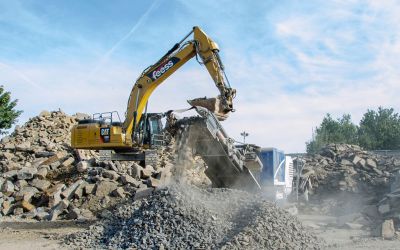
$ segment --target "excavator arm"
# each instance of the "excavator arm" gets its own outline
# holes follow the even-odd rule
[[[231,88],[224,72],[224,67],[218,54],[219,50],[218,45],[198,27],[194,27],[192,31],[186,36],[161,58],[158,62],[144,70],[136,82],[130,94],[126,112],[126,118],[123,124],[123,129],[126,135],[131,135],[137,127],[146,106],[149,98],[153,91],[165,80],[189,60],[195,57],[200,64],[204,64],[213,80],[220,93],[218,98],[220,110],[214,110],[225,115],[233,110],[233,99],[236,93],[235,89]],[[191,34],[193,34],[193,40],[186,41]],[[193,102],[201,106],[200,102]]]

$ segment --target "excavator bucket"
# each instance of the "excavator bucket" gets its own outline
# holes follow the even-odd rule
[[[229,115],[228,114],[225,110],[223,106],[219,95],[218,97],[212,98],[205,98],[207,97],[201,98],[195,98],[197,99],[188,100],[188,103],[192,106],[198,106],[203,107],[207,109],[213,113],[217,117],[219,121],[223,121],[227,119]]]

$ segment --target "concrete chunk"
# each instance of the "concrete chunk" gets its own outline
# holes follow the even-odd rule
[[[122,187],[118,187],[118,188],[112,191],[112,195],[116,197],[125,198],[125,192],[123,188]]]
[[[118,175],[115,171],[111,170],[104,170],[102,174],[103,177],[113,180],[117,180],[119,177],[119,173]]]
[[[71,165],[75,162],[75,159],[72,157],[70,157],[64,161],[63,162],[61,165],[63,167],[67,167]]]
[[[83,183],[83,180],[77,180],[76,182],[66,189],[61,193],[61,197],[66,198],[64,199],[70,200],[73,196],[75,191],[79,186],[80,185]]]
[[[40,165],[51,165],[51,164],[60,160],[65,157],[66,157],[66,153],[64,152],[59,152],[57,153],[53,156],[49,158]]]
[[[386,220],[382,223],[381,230],[381,236],[385,239],[390,240],[394,238],[395,234],[395,232],[393,220],[389,219],[391,220]]]
[[[66,209],[67,209],[69,205],[69,201],[67,200],[62,200],[54,207],[53,208],[49,216],[49,220],[53,221],[57,219],[60,214]]]
[[[109,181],[102,181],[96,184],[96,191],[95,195],[99,197],[101,197],[108,196],[111,192],[117,188],[117,184],[113,182]]]
[[[13,194],[15,186],[14,188],[14,186],[12,182],[7,180],[3,183],[1,191],[2,191],[2,192],[5,196],[9,196]]]
[[[121,178],[121,182],[125,185],[129,184],[133,186],[137,187],[139,186],[141,182],[130,176],[125,174],[120,177]]]
[[[45,192],[46,194],[49,198],[49,207],[52,207],[59,203],[61,200],[61,193],[64,188],[65,188],[65,184],[60,183],[58,184],[57,184],[52,187]]]
[[[47,190],[50,186],[51,185],[50,181],[38,179],[35,179],[31,181],[31,185],[42,191],[43,191]]]
[[[30,211],[34,210],[35,208],[35,206],[28,202],[29,201],[23,200],[22,199],[21,206],[24,210],[29,212]]]
[[[29,167],[25,167],[20,170],[19,170],[17,174],[17,178],[20,180],[28,180],[33,179],[34,175],[37,173],[37,169],[35,168]]]
[[[136,191],[134,198],[134,200],[142,199],[142,198],[150,196],[153,192],[154,188],[148,187],[144,188],[140,188],[137,190]]]

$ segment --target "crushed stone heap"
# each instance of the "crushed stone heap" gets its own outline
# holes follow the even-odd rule
[[[151,196],[143,199],[117,206],[106,218],[91,226],[87,231],[70,235],[66,240],[65,244],[69,247],[78,248],[102,249],[106,248],[117,249],[251,249],[319,249],[321,242],[304,228],[297,219],[285,211],[258,197],[242,191],[227,189],[201,189],[191,186],[172,185],[167,188],[158,190]]]

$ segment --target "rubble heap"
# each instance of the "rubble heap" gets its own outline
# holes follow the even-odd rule
[[[70,130],[82,115],[69,116],[60,111],[51,112],[43,111],[40,115],[32,118],[24,125],[15,129],[14,133],[2,139],[0,145],[0,216],[12,215],[43,220],[53,220],[61,218],[77,219],[82,217],[91,218],[92,214],[114,204],[125,197],[139,197],[150,194],[165,178],[169,178],[173,159],[173,149],[169,147],[164,148],[160,154],[159,164],[155,166],[148,166],[144,168],[133,162],[102,162],[98,160],[96,153],[88,151],[75,151],[70,146]]]
[[[172,185],[167,188],[159,190],[150,197],[120,205],[104,219],[93,225],[86,232],[74,234],[67,238],[66,243],[69,247],[80,248],[141,249],[231,249],[319,249],[320,243],[317,238],[308,232],[295,217],[258,197],[242,191],[226,189],[199,189],[192,186],[184,186]]]
[[[357,228],[366,227],[373,229],[385,219],[394,219],[396,225],[398,223],[400,212],[400,189],[393,190],[393,183],[396,183],[396,178],[397,174],[400,170],[400,158],[394,156],[382,155],[362,150],[359,146],[342,144],[331,144],[323,148],[319,154],[313,155],[309,155],[302,158],[305,162],[304,167],[301,173],[299,184],[299,192],[304,194],[308,204],[304,206],[305,211],[310,211],[339,216],[338,221],[339,224]]]

